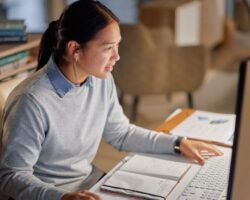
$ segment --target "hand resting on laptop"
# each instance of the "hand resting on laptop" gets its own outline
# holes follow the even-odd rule
[[[218,149],[212,145],[210,144],[198,141],[187,139],[186,140],[185,138],[181,140],[180,145],[180,150],[181,154],[189,158],[198,161],[202,166],[205,162],[205,160],[212,156],[220,156],[224,154]]]

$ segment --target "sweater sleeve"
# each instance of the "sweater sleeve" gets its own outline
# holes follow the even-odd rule
[[[176,136],[167,135],[163,133],[158,133],[154,131],[142,128],[132,124],[130,124],[128,118],[124,114],[122,108],[119,103],[115,86],[113,79],[114,78],[110,78],[110,104],[108,116],[105,127],[104,132],[104,139],[109,143],[119,150],[138,152],[149,153],[174,153],[174,143],[177,138]]]
[[[0,189],[2,193],[15,199],[16,200],[45,200],[49,199],[58,200],[62,198],[63,194],[67,192],[50,184],[44,183],[33,175],[33,167],[37,161],[41,150],[43,141],[45,137],[45,122],[42,117],[40,108],[32,97],[26,94],[21,96],[17,96],[12,102],[7,105],[4,115],[3,140],[3,145],[0,160]]]

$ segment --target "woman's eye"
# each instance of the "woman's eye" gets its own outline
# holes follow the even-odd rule
[[[106,48],[104,49],[106,50],[110,50],[114,47],[111,46]]]

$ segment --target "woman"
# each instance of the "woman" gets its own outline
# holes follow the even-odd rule
[[[66,8],[58,20],[51,23],[42,38],[38,60],[38,71],[21,83],[11,94],[6,105],[4,115],[4,134],[0,168],[0,188],[3,193],[16,200],[79,200],[87,199],[100,200],[99,196],[86,190],[99,180],[103,174],[91,165],[102,137],[119,150],[154,153],[173,153],[179,147],[182,154],[203,164],[204,160],[199,151],[205,150],[215,155],[221,155],[219,151],[212,146],[144,129],[131,124],[123,113],[118,101],[114,81],[110,74],[115,64],[119,59],[118,48],[121,39],[118,21],[117,17],[98,1],[90,0],[79,0]]]

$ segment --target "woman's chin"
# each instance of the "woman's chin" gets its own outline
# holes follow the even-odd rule
[[[102,79],[107,79],[111,74],[112,73],[108,72],[105,71],[104,73],[97,75],[93,75],[96,77]]]

